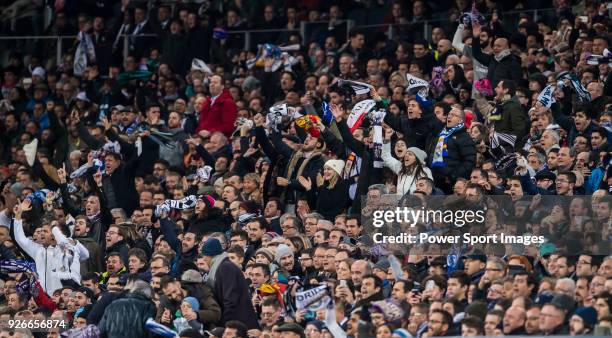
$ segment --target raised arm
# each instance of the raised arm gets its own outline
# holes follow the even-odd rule
[[[456,51],[461,52],[464,50],[463,35],[465,28],[463,24],[459,24],[453,37],[452,43],[453,49],[454,47]]]
[[[401,167],[401,162],[392,156],[391,151],[391,145],[390,140],[385,140],[383,143],[382,154],[382,158],[384,162],[384,165],[390,169],[396,174],[400,173]]]
[[[65,169],[65,162],[59,170],[58,168],[57,172],[60,182],[59,186],[62,200],[62,207],[64,211],[74,217],[75,217],[81,213],[80,209],[76,206],[70,197],[67,184],[67,173]]]
[[[15,213],[13,223],[13,227],[15,239],[17,243],[22,250],[31,257],[34,258],[39,250],[42,249],[42,246],[26,236],[23,229],[22,219],[22,215],[23,211],[31,210],[32,207],[30,199],[25,199],[24,201],[17,205],[15,209]]]
[[[481,29],[480,25],[476,24],[473,27],[472,49],[474,58],[479,61],[483,65],[488,67],[488,66],[493,59],[493,56],[482,53],[482,48],[480,44],[480,40],[479,36]]]
[[[52,228],[52,233],[55,239],[58,244],[73,245],[70,241],[67,236],[62,233],[57,226]],[[79,252],[79,257],[80,261],[86,261],[89,257],[89,250],[78,241],[74,241],[77,243],[72,247]]]
[[[180,253],[181,247],[181,243],[176,234],[172,228],[172,222],[167,217],[167,215],[163,215],[160,219],[160,228],[164,238],[175,252]]]

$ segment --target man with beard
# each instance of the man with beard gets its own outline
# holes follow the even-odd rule
[[[436,309],[431,312],[429,317],[428,324],[428,329],[426,333],[423,334],[429,337],[436,337],[448,335],[455,335],[451,333],[453,322],[452,317],[447,311],[440,309]]]
[[[296,151],[283,142],[283,138],[279,131],[271,133],[268,140],[264,127],[265,119],[260,113],[255,118],[257,143],[263,148],[266,155],[270,158],[273,163],[281,159],[281,156],[288,160],[283,174],[277,176],[276,184],[280,187],[284,187],[285,191],[282,195],[281,201],[287,205],[287,211],[292,211],[301,196],[306,195],[306,191],[298,181],[299,176],[307,178],[316,183],[316,176],[321,172],[324,162],[323,153],[325,149],[325,141],[321,138],[314,137],[309,134],[306,135]],[[269,149],[270,141],[275,148],[276,152],[265,151]]]
[[[461,22],[458,26],[452,41],[452,46],[458,51],[472,61],[474,73],[474,83],[481,79],[486,78],[488,69],[488,65],[480,63],[477,59],[474,58],[472,45],[463,43],[463,34],[465,30],[465,26]],[[479,35],[479,39],[482,53],[489,55],[493,52],[490,46],[490,42],[492,34],[491,30],[487,27],[482,27]],[[473,85],[472,96],[474,97],[477,92]],[[476,37],[472,38],[476,40]]]
[[[94,194],[87,197],[85,207],[85,215],[89,223],[89,230],[85,232],[80,232],[77,236],[83,237],[87,236],[93,239],[93,241],[102,247],[104,244],[103,235],[111,224],[115,223],[107,205],[103,194],[100,189],[94,188]],[[65,212],[76,218],[82,214],[81,208],[75,205],[69,193],[67,183],[67,173],[64,167],[57,170],[60,183],[60,190],[63,203],[62,204]]]
[[[89,253],[89,258],[86,260],[81,262],[81,276],[89,272],[101,271],[103,267],[103,260],[102,249],[98,243],[91,237],[89,235],[91,228],[91,222],[85,215],[80,215],[76,217],[74,226],[73,239],[85,247]]]
[[[182,273],[186,265],[194,262],[198,255],[198,244],[201,240],[196,233],[189,231],[184,232],[181,239],[179,239],[173,229],[174,225],[165,212],[160,216],[160,225],[161,231],[165,239],[171,247],[177,254],[177,267],[178,273]]]
[[[492,87],[496,87],[502,79],[508,79],[517,82],[521,79],[521,73],[514,70],[521,68],[520,62],[511,52],[508,39],[500,37],[493,41],[492,55],[484,54],[482,51],[480,36],[482,30],[480,24],[475,24],[472,28],[473,35],[472,46],[474,58],[487,67],[487,78],[490,79]]]
[[[160,283],[162,291],[162,294],[160,298],[160,304],[157,311],[156,321],[165,325],[172,325],[172,322],[177,318],[176,313],[185,295],[182,289],[179,281],[172,277],[168,276],[163,276]]]
[[[40,284],[47,294],[53,294],[54,291],[62,287],[62,280],[71,280],[80,284],[80,274],[79,251],[73,250],[72,264],[68,267],[67,263],[62,258],[66,255],[54,239],[62,234],[58,227],[51,227],[45,224],[41,227],[37,237],[30,238],[25,236],[22,216],[23,212],[29,212],[32,208],[32,204],[30,199],[26,199],[14,208],[13,231],[16,244],[28,255],[34,259]]]

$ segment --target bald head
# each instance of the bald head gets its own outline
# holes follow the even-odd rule
[[[512,306],[505,312],[503,320],[503,330],[504,334],[508,334],[517,329],[522,327],[525,323],[526,318],[526,314],[525,309],[517,306]]]
[[[355,286],[356,285],[360,285],[363,279],[363,276],[367,275],[371,273],[371,268],[368,262],[364,260],[357,260],[352,264],[351,269],[351,278]]]
[[[437,51],[442,54],[445,53],[451,49],[452,45],[451,46],[451,41],[447,39],[440,39],[437,45]]]
[[[497,55],[503,51],[508,49],[509,48],[509,44],[507,39],[505,38],[497,38],[494,42],[493,46],[493,50],[496,55]]]

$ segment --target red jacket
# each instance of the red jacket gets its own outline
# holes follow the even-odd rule
[[[204,103],[202,111],[200,113],[200,117],[197,131],[206,130],[212,133],[219,131],[225,134],[229,138],[235,129],[234,124],[237,117],[237,107],[228,90],[224,89],[211,106],[212,99],[208,98]]]

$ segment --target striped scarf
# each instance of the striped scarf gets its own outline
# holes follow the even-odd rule
[[[448,156],[447,141],[450,136],[456,131],[464,127],[463,122],[449,129],[445,128],[440,134],[434,152],[432,163],[432,167],[445,167],[446,165],[444,162],[444,157]]]

